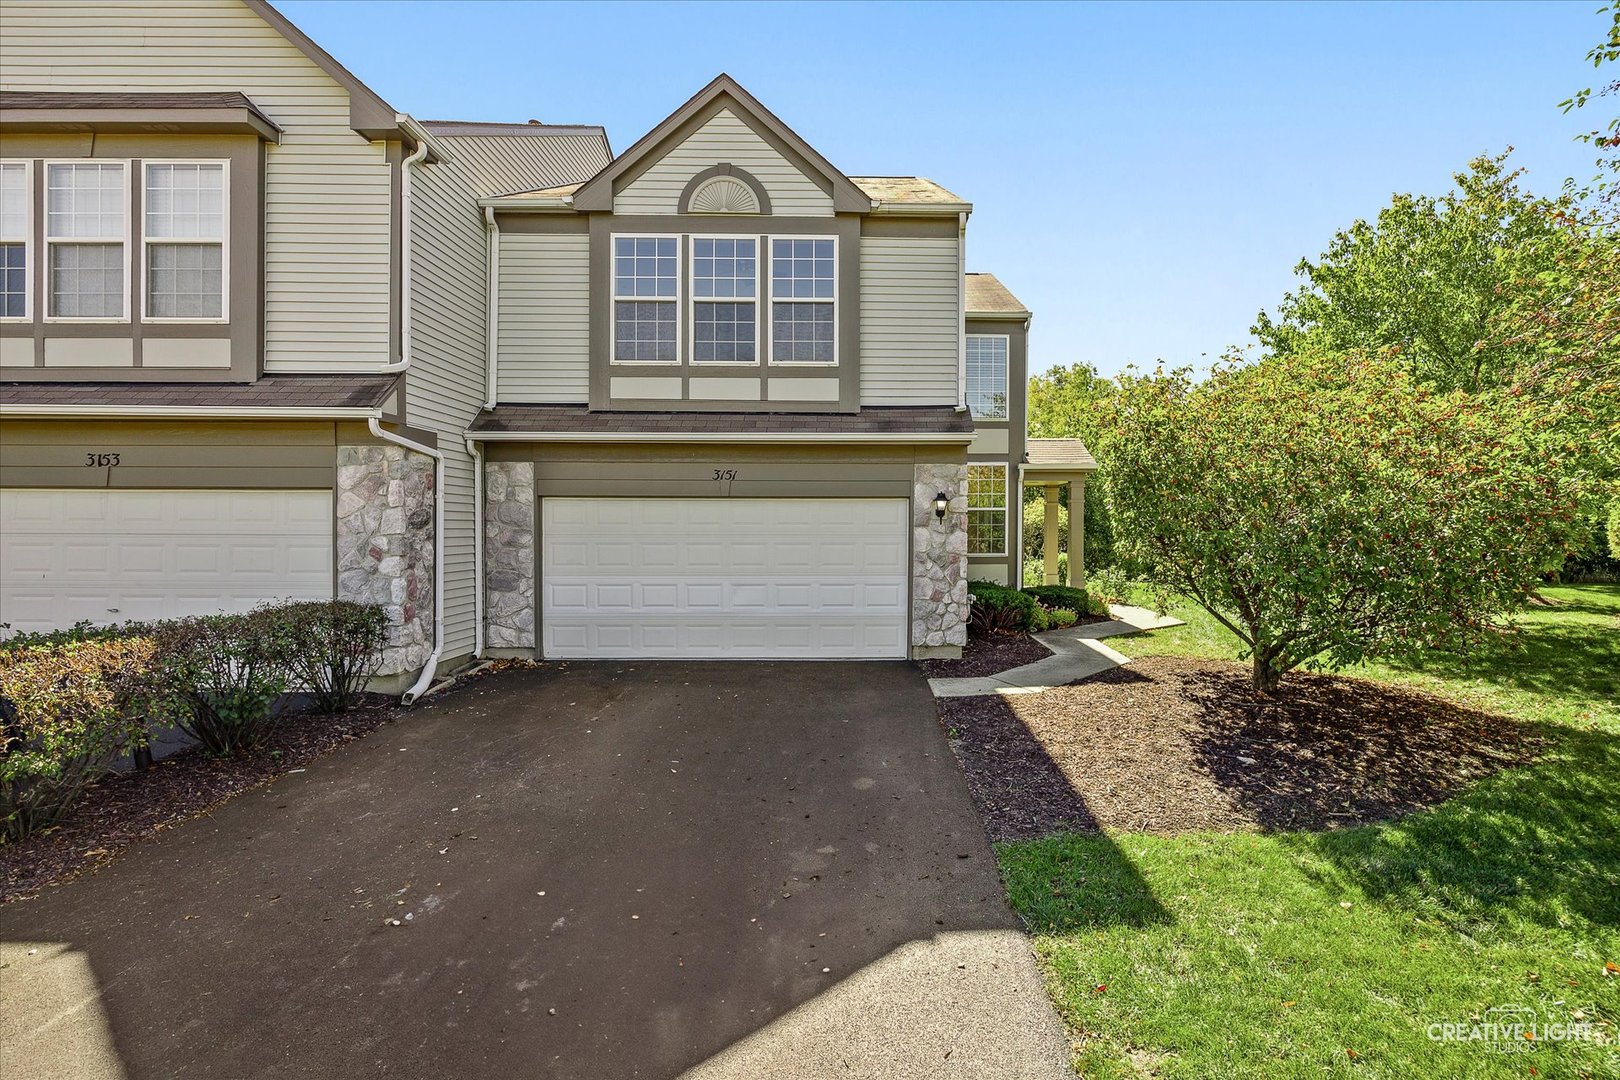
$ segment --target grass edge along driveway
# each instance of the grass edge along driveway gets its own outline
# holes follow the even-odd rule
[[[1531,723],[1553,743],[1540,762],[1486,779],[1440,807],[1390,823],[1326,833],[1061,836],[997,846],[1009,898],[1028,924],[1055,1004],[1076,1037],[1075,1070],[1084,1076],[1447,1077],[1620,1077],[1620,974],[1605,974],[1605,963],[1620,963],[1620,630],[1620,586],[1547,588],[1557,606],[1526,612],[1521,642],[1467,663],[1440,656],[1420,669],[1373,666],[1345,674],[1416,687]],[[1489,1044],[1433,1041],[1430,1025],[1501,1020],[1512,1007],[1531,1009],[1538,1024],[1593,1022],[1595,1041],[1525,1040]],[[1198,608],[1177,609],[1188,626],[1116,642],[1126,653],[1234,657],[1237,644]]]

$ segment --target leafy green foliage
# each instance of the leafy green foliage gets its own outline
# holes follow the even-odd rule
[[[261,608],[246,614],[224,614],[177,619],[158,624],[152,633],[156,649],[153,683],[168,716],[210,753],[239,754],[264,744],[280,718],[273,705],[289,686],[292,647],[286,621],[272,608]]]
[[[54,647],[84,641],[99,641],[130,637],[145,636],[149,631],[149,624],[133,621],[115,624],[95,624],[88,620],[82,620],[67,628],[48,631],[14,633],[0,641],[0,650]],[[9,624],[0,624],[0,631],[9,630]]]
[[[969,632],[981,636],[994,633],[1014,633],[1032,629],[1037,621],[1045,622],[1039,606],[1033,597],[995,582],[977,580],[970,581],[968,587],[970,602]]]
[[[1130,584],[1122,568],[1115,566],[1110,566],[1087,574],[1088,592],[1099,609],[1093,614],[1107,614],[1107,603],[1128,603],[1130,598]]]
[[[1557,230],[1557,217],[1569,204],[1533,197],[1519,188],[1520,171],[1508,169],[1506,155],[1477,158],[1455,177],[1458,187],[1440,198],[1398,193],[1372,223],[1362,220],[1336,235],[1318,261],[1302,260],[1295,269],[1307,285],[1284,296],[1275,318],[1262,311],[1251,331],[1271,354],[1286,355],[1312,350],[1335,352],[1387,350],[1401,360],[1416,379],[1436,389],[1476,391],[1509,384],[1528,359],[1524,343],[1488,334],[1493,321],[1512,303],[1508,284],[1536,276],[1549,263],[1548,241]]]
[[[1102,448],[1109,461],[1108,500],[1124,547],[1160,589],[1186,594],[1240,637],[1253,662],[1256,688],[1273,692],[1283,673],[1305,662],[1342,666],[1373,656],[1412,655],[1438,646],[1463,651],[1503,629],[1502,615],[1520,604],[1537,582],[1537,572],[1569,547],[1586,490],[1566,471],[1564,457],[1579,450],[1539,437],[1536,405],[1505,394],[1442,393],[1417,381],[1403,364],[1384,358],[1308,353],[1274,357],[1251,367],[1220,369],[1206,383],[1194,384],[1186,372],[1124,377]]]
[[[1116,389],[1113,381],[1103,377],[1090,365],[1077,364],[1031,377],[1028,388],[1028,434],[1035,438],[1079,438],[1094,450],[1109,413],[1108,404]],[[1084,532],[1087,566],[1099,567],[1113,564],[1117,557],[1106,503],[1100,498],[1088,498],[1085,503]],[[1025,490],[1023,538],[1026,560],[1042,560],[1044,510],[1043,496],[1038,487]],[[1067,494],[1059,510],[1058,540],[1062,552],[1070,551]],[[1106,478],[1106,461],[1099,473],[1094,475],[1088,490],[1097,491]]]
[[[154,652],[151,640],[135,637],[104,640],[76,640],[59,645],[0,649],[0,828],[9,839],[18,839],[55,822],[104,771],[123,747],[144,737],[143,676]]]
[[[1090,595],[1087,589],[1061,585],[1038,585],[1024,588],[1024,592],[1032,596],[1043,606],[1051,610],[1066,609],[1076,613],[1096,614],[1106,614],[1106,607],[1099,601]]]
[[[388,619],[380,606],[333,600],[290,603],[273,609],[285,641],[291,680],[311,694],[318,710],[332,713],[346,711],[356,703],[370,677],[376,673],[387,638]]]
[[[1620,199],[1620,115],[1616,115],[1603,122],[1600,128],[1580,134],[1577,138],[1599,150],[1598,176],[1592,185],[1581,192],[1582,196],[1593,198],[1598,205],[1613,208]],[[1596,69],[1620,59],[1620,3],[1598,9],[1599,14],[1607,13],[1610,17],[1606,38],[1587,53],[1586,59]],[[1582,88],[1560,105],[1566,113],[1592,105],[1597,99],[1620,96],[1620,80],[1611,80],[1594,91],[1592,87]]]

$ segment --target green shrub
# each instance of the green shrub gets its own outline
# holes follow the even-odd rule
[[[149,638],[70,641],[57,646],[0,649],[0,827],[8,839],[19,839],[60,819],[89,783],[101,775],[124,746],[145,736],[144,675],[152,660],[154,645]]]
[[[994,633],[1012,633],[1028,630],[1037,618],[1040,608],[1033,597],[994,582],[984,581],[970,581],[968,587],[970,599],[969,632],[979,635]]]
[[[289,686],[292,650],[287,623],[275,607],[262,607],[245,614],[224,614],[171,620],[153,626],[155,652],[152,684],[169,718],[213,754],[234,754],[257,748],[272,734],[280,718],[273,705]]]
[[[1078,620],[1078,615],[1074,610],[1063,608],[1056,608],[1045,611],[1050,629],[1061,629],[1073,626]]]
[[[1129,598],[1129,585],[1124,570],[1117,566],[1109,566],[1088,575],[1088,590],[1103,606],[1099,614],[1107,614],[1106,603],[1127,603]]]
[[[388,619],[382,607],[338,600],[289,603],[270,609],[281,623],[292,681],[310,693],[318,710],[331,713],[346,711],[356,703],[368,680],[376,672],[387,637]]]
[[[1062,585],[1038,585],[1025,588],[1023,591],[1033,597],[1043,606],[1049,609],[1061,607],[1081,611],[1089,610],[1089,598],[1086,589]]]
[[[103,641],[147,635],[150,631],[149,624],[133,621],[116,624],[95,624],[87,620],[81,620],[68,628],[48,631],[28,632],[15,632],[0,641],[0,650],[12,650],[45,647],[56,647],[83,641]],[[0,633],[10,630],[10,624],[0,624]]]

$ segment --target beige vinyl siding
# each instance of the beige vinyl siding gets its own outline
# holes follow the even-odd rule
[[[388,363],[390,224],[390,171],[382,144],[371,144],[351,129],[348,92],[238,0],[144,0],[140,4],[93,0],[5,0],[0,10],[0,89],[39,91],[242,91],[284,130],[282,142],[266,148],[265,267],[265,351],[267,371],[346,371]]]
[[[589,399],[589,237],[584,234],[504,233],[500,240],[497,394],[500,401],[519,403],[583,403]]]
[[[429,130],[455,154],[477,185],[478,193],[487,196],[526,191],[585,181],[609,163],[606,141],[599,135],[549,135],[527,136],[503,135],[441,135],[429,124]]]
[[[862,237],[860,257],[861,286],[860,369],[861,405],[897,405],[958,404],[959,342],[961,329],[959,252],[957,239]]]
[[[411,426],[434,431],[445,459],[444,498],[444,605],[445,627],[443,661],[467,654],[474,646],[476,592],[474,499],[475,467],[462,435],[483,404],[486,369],[486,326],[488,249],[484,220],[469,179],[453,161],[414,167],[412,229],[412,366],[406,376],[406,415]]]
[[[672,215],[676,213],[681,193],[695,174],[722,162],[736,165],[753,175],[764,187],[772,203],[772,214],[786,216],[833,216],[833,198],[729,110],[722,110],[617,194],[614,207],[616,214]]]

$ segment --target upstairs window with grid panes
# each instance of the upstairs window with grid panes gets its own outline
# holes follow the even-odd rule
[[[1006,555],[1008,512],[1007,487],[1008,466],[1001,464],[969,464],[967,480],[967,533],[968,553],[972,555]]]
[[[757,240],[753,238],[692,237],[693,363],[757,363]]]
[[[225,314],[226,166],[221,162],[150,162],[145,165],[142,244],[144,250],[145,318],[152,320],[219,320]]]
[[[30,315],[29,292],[30,207],[32,200],[29,165],[24,162],[0,162],[0,319],[24,319]]]
[[[48,317],[70,320],[121,320],[127,318],[127,168],[124,162],[48,163],[46,182],[46,236],[48,279]]]
[[[770,359],[774,363],[808,363],[831,364],[836,362],[836,240],[829,238],[772,238],[771,243],[771,290],[772,314]]]
[[[671,363],[679,362],[679,239],[675,237],[617,236],[613,239],[614,339],[613,358],[615,362]]]
[[[966,340],[966,391],[967,403],[973,417],[988,419],[1005,419],[1008,415],[1008,337],[1004,335],[967,335]]]

